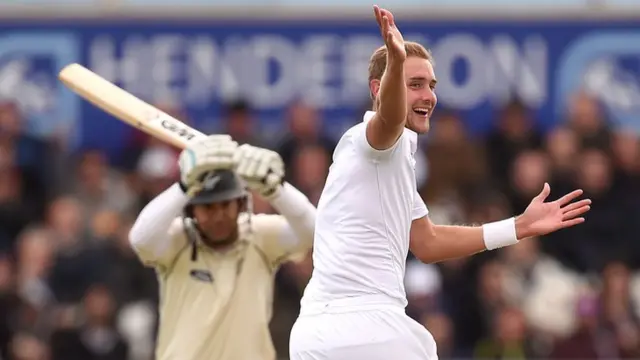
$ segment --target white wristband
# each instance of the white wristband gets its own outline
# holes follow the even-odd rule
[[[511,218],[500,221],[484,224],[482,227],[485,246],[487,250],[492,250],[518,243],[515,225],[515,218]]]

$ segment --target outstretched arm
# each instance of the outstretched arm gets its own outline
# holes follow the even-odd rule
[[[591,200],[587,199],[575,201],[582,194],[582,190],[577,190],[555,201],[549,202],[544,202],[550,192],[549,184],[545,184],[541,193],[535,197],[522,215],[508,219],[475,227],[434,225],[426,216],[413,221],[411,229],[410,246],[412,253],[423,262],[431,263],[468,256],[487,250],[491,250],[515,244],[520,240],[530,237],[543,235],[584,222],[582,215],[590,209]]]
[[[387,52],[386,67],[378,88],[378,84],[372,84],[372,91],[377,100],[378,104],[376,115],[367,123],[366,136],[370,146],[377,150],[385,150],[391,148],[402,134],[405,124],[407,113],[407,91],[405,82],[404,65],[407,56],[402,35],[395,24],[394,18],[391,12],[374,6],[374,12]],[[379,80],[371,80],[376,83]],[[375,90],[378,90],[376,95]]]

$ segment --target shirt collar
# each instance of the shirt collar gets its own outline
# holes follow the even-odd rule
[[[371,120],[376,113],[377,112],[371,111],[366,111],[363,118],[363,122],[365,122],[365,123]]]

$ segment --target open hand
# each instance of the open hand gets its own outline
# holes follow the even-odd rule
[[[545,202],[550,193],[550,186],[546,182],[540,194],[535,197],[528,206],[522,215],[516,218],[516,232],[518,239],[544,235],[565,228],[574,226],[584,222],[583,214],[590,210],[591,199],[576,200],[583,194],[583,190],[577,190],[565,195],[557,200],[549,202]]]
[[[399,61],[404,61],[407,56],[404,44],[404,40],[402,35],[395,23],[393,14],[389,11],[381,8],[374,4],[374,13],[384,41],[388,54],[388,58]]]

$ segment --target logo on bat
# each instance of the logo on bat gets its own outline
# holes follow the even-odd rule
[[[177,134],[179,136],[184,138],[188,141],[192,140],[197,135],[188,128],[184,126],[180,126],[180,124],[173,121],[167,119],[163,119],[160,124],[166,129],[172,132]]]
[[[168,117],[162,113],[156,113],[149,117],[153,120],[150,121],[159,121],[160,125],[163,128],[171,132],[188,141],[192,140],[197,136],[195,132],[190,128],[184,124],[178,121]]]

